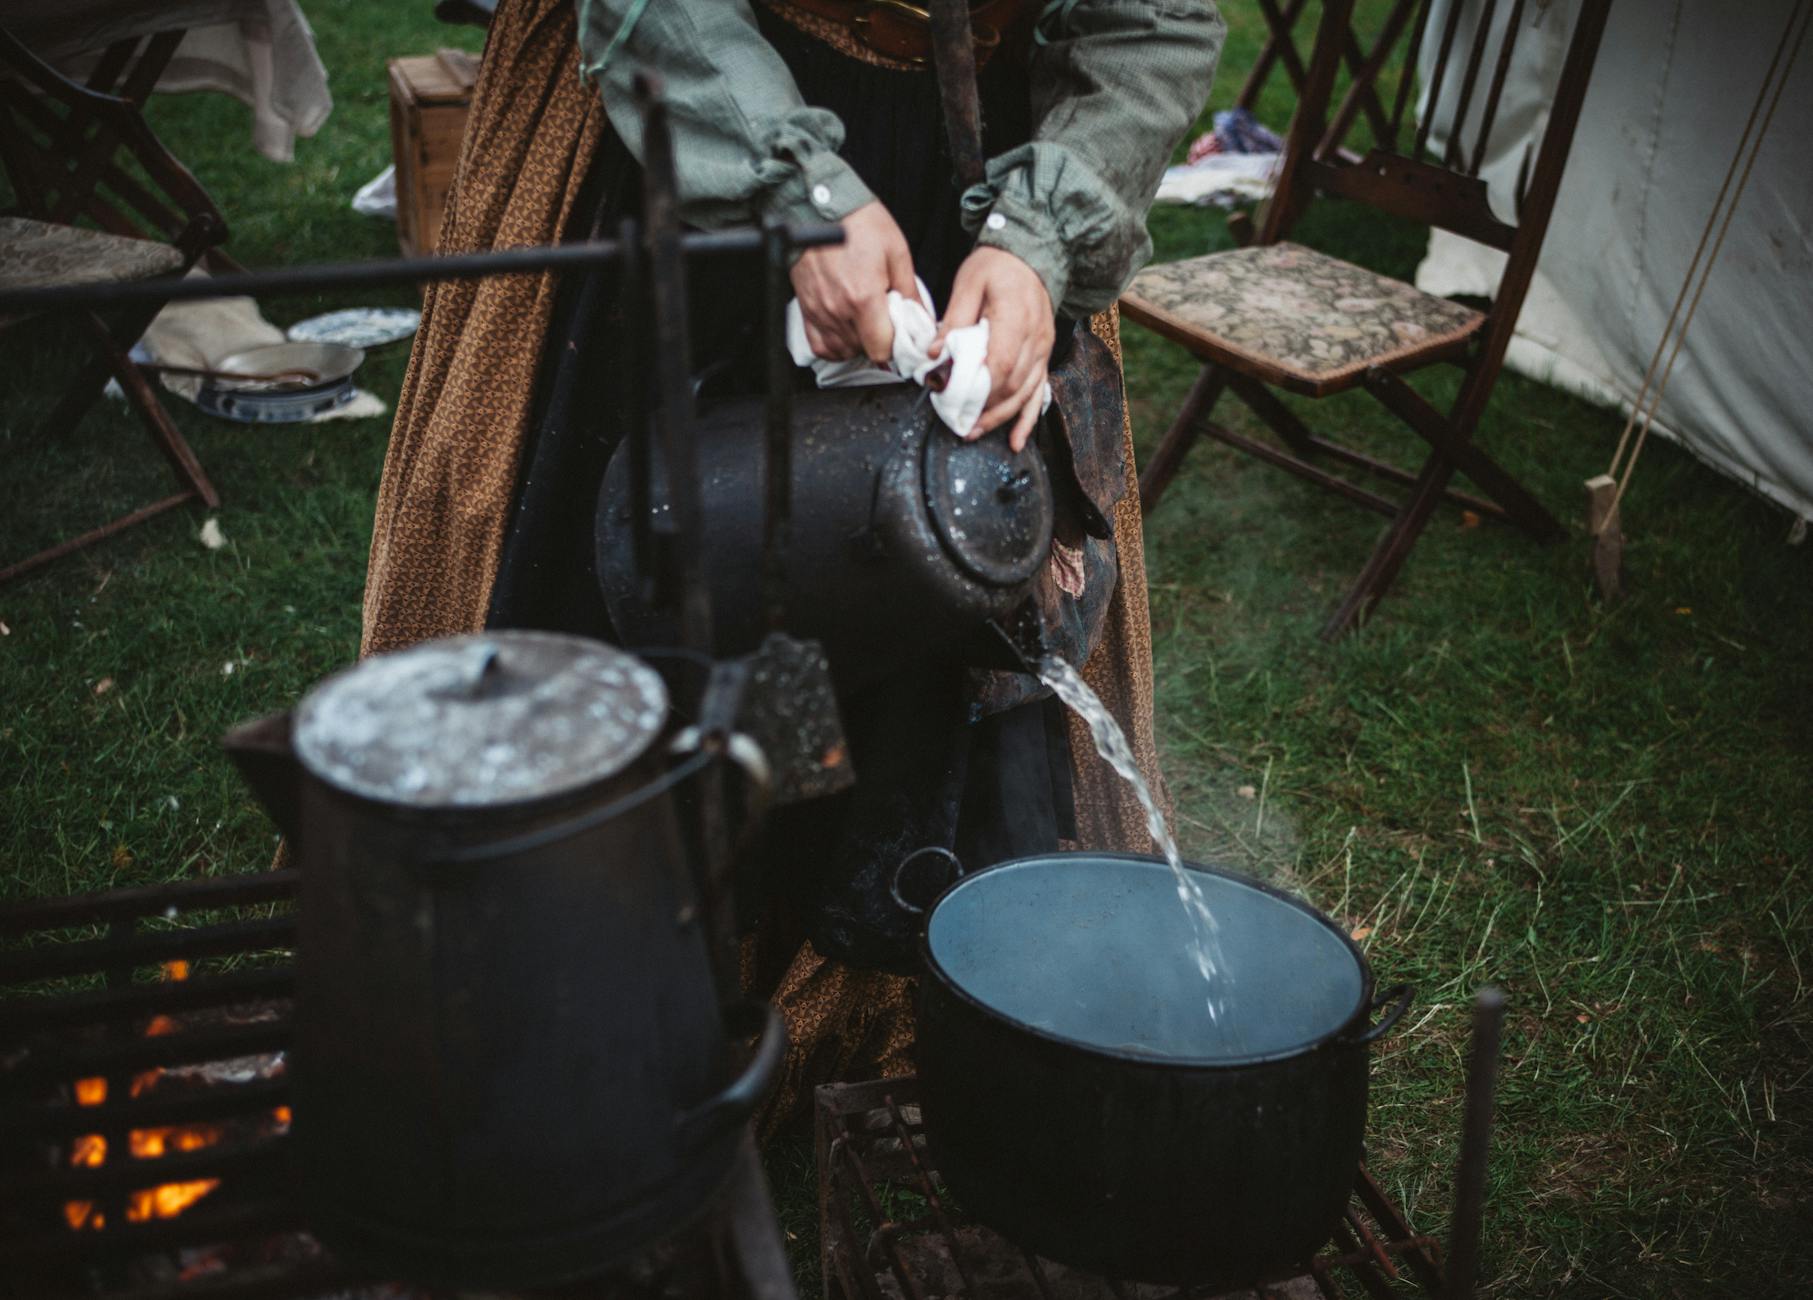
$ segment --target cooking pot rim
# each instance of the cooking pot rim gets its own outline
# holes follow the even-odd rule
[[[1070,850],[1010,859],[960,875],[946,886],[927,908],[917,941],[925,973],[950,994],[982,1014],[1028,1036],[1068,1049],[1126,1064],[1169,1070],[1225,1070],[1275,1063],[1304,1057],[1331,1046],[1365,1046],[1354,1026],[1365,1019],[1373,1004],[1375,983],[1369,963],[1361,949],[1338,924],[1310,904],[1270,884],[1233,871],[1187,861],[1183,865],[1188,869],[1219,877],[1256,890],[1297,909],[1332,933],[1355,961],[1361,980],[1356,1007],[1333,1030],[1294,1046],[1270,1052],[1209,1057],[1163,1054],[1088,1042],[1030,1024],[976,997],[952,976],[934,956],[930,940],[931,928],[939,907],[956,892],[994,872],[1011,868],[1027,868],[1043,862],[1073,860],[1080,857],[1095,860],[1154,864],[1169,870],[1167,860],[1160,855],[1086,850]]]

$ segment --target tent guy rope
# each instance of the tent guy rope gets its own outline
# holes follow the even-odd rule
[[[1744,191],[1747,185],[1807,33],[1810,0],[1796,0],[1757,94],[1661,336],[1647,368],[1606,472],[1586,481],[1589,498],[1589,531],[1594,538],[1594,570],[1603,597],[1615,596],[1621,588],[1620,573],[1623,542],[1618,510],[1671,378]]]

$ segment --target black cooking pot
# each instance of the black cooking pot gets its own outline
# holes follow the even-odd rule
[[[1218,924],[1222,978],[1207,984],[1193,959],[1193,933],[1172,872],[1162,858],[1069,852],[1007,862],[959,879],[932,905],[923,936],[917,1055],[927,1133],[938,1166],[960,1205],[1016,1242],[1058,1262],[1125,1278],[1166,1283],[1249,1282],[1299,1271],[1332,1234],[1351,1193],[1360,1159],[1367,1098],[1367,1048],[1401,1018],[1413,994],[1403,985],[1375,999],[1367,961],[1341,928],[1309,906],[1265,885],[1211,868],[1191,867]],[[1376,1025],[1371,1014],[1389,1002],[1392,1010]]]

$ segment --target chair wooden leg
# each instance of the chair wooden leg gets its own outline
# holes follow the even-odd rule
[[[1227,384],[1226,372],[1216,365],[1207,364],[1203,368],[1162,440],[1156,453],[1139,478],[1142,512],[1150,515],[1174,477],[1197,436],[1199,423],[1208,418]]]
[[[1470,442],[1470,430],[1463,433],[1400,377],[1377,369],[1368,375],[1367,385],[1377,398],[1440,454],[1448,458],[1501,505],[1505,518],[1540,541],[1556,541],[1565,536],[1565,531],[1550,512],[1508,472]]]
[[[169,417],[144,374],[98,317],[90,315],[88,321],[89,331],[114,375],[181,484],[189,489],[210,508],[218,508],[221,499],[192,450]]]
[[[1307,460],[1315,454],[1315,439],[1305,424],[1264,384],[1243,375],[1229,373],[1228,384],[1235,394],[1261,421],[1279,435],[1297,456]]]
[[[1393,522],[1378,543],[1363,570],[1321,630],[1321,639],[1333,643],[1365,616],[1388,589],[1443,496],[1446,485],[1455,471],[1454,463],[1439,450],[1427,459],[1409,496],[1404,500]]]
[[[99,353],[85,363],[82,369],[66,389],[51,412],[39,426],[33,437],[38,443],[48,443],[67,436],[102,395],[107,380],[114,372],[107,358]]]

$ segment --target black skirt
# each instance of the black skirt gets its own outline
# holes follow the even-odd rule
[[[773,813],[766,829],[761,874],[823,953],[864,966],[908,965],[915,922],[892,902],[890,886],[897,864],[922,847],[950,848],[967,869],[1051,849],[1074,834],[1068,743],[1056,702],[1045,700],[972,721],[963,670],[953,663],[929,662],[841,702],[857,782],[843,794]],[[609,269],[566,278],[559,293],[538,383],[537,405],[486,621],[491,627],[560,630],[614,640],[594,568],[597,496],[608,460],[621,440],[619,338],[645,323],[629,319]],[[916,270],[940,304],[973,240],[963,228],[934,75],[895,71],[856,61],[764,13],[762,30],[787,63],[806,102],[835,112],[847,129],[841,153],[893,215],[913,251]],[[695,377],[705,394],[756,393],[764,374],[760,322],[726,308],[762,300],[756,259],[720,259],[695,266],[688,287]],[[609,232],[640,207],[639,169],[620,141],[608,133],[587,182],[582,225],[567,236]],[[1022,70],[1004,58],[991,61],[980,80],[986,151],[996,155],[1029,137],[1030,101]],[[938,881],[922,877],[908,885],[927,890]]]

